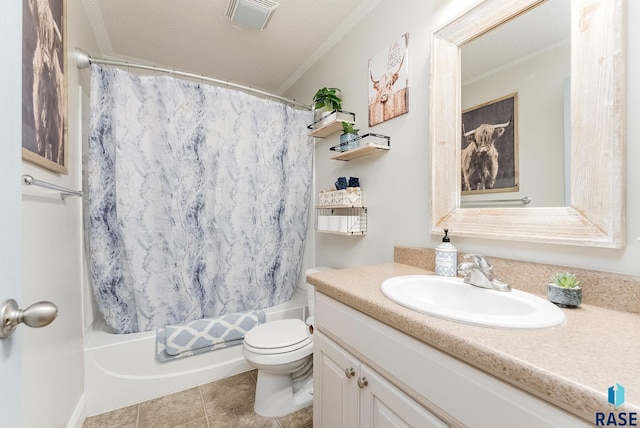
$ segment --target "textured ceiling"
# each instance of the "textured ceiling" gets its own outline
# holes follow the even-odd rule
[[[381,0],[279,0],[280,5],[267,29],[263,31],[251,31],[236,25],[224,16],[228,0],[82,0],[87,12],[101,52],[89,52],[93,57],[125,60],[190,72],[237,83],[281,94],[372,8]]]
[[[367,14],[381,0],[279,0],[280,5],[267,29],[263,31],[252,31],[236,25],[224,16],[228,0],[82,0],[88,15],[101,52],[89,52],[92,56],[131,61],[194,73],[249,86],[281,95],[334,44]],[[561,40],[568,40],[570,0],[550,0],[530,13],[467,45],[463,51],[463,82],[518,57],[523,57]]]

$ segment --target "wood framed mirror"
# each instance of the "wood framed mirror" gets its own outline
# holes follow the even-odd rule
[[[430,104],[430,135],[432,176],[431,191],[431,233],[441,234],[446,227],[455,236],[614,248],[622,248],[626,243],[626,26],[626,2],[622,0],[571,0],[571,31],[570,182],[571,194],[569,207],[523,207],[465,208],[460,207],[461,189],[461,143],[462,139],[461,76],[461,48],[464,44],[521,15],[542,4],[545,0],[485,0],[435,32],[432,41]]]

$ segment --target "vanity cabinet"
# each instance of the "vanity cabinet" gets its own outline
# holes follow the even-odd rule
[[[314,336],[314,415],[314,426],[335,428],[370,427],[390,427],[394,426],[434,428],[443,428],[448,426],[365,364],[336,344],[319,331]]]
[[[446,426],[543,428],[548,427],[583,427],[592,426],[585,421],[451,356],[409,336],[322,293],[315,291],[314,373],[314,426],[323,428],[392,426],[403,427],[442,427]]]

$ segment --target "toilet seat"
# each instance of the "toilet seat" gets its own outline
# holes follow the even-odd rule
[[[312,340],[309,333],[309,328],[303,321],[296,319],[285,319],[268,322],[257,326],[252,329],[245,335],[244,342],[244,348],[253,353],[264,355],[282,354],[296,351],[312,344]]]

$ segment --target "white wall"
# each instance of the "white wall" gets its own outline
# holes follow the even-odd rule
[[[316,184],[318,189],[330,188],[338,176],[359,176],[369,210],[369,234],[364,237],[349,237],[315,234],[315,263],[343,267],[371,264],[391,261],[394,244],[435,247],[441,239],[429,233],[430,168],[428,135],[430,60],[430,43],[432,32],[468,7],[470,1],[407,0],[401,3],[384,0],[286,92],[287,97],[310,101],[318,87],[333,86],[343,89],[343,109],[356,113],[357,124],[363,134],[367,131],[367,87],[369,80],[367,65],[369,59],[405,32],[410,32],[409,94],[409,113],[374,127],[370,131],[391,136],[391,149],[387,154],[348,162],[331,161],[328,149],[338,136],[316,141]],[[637,80],[628,79],[628,143],[627,204],[628,242],[625,249],[617,250],[465,238],[452,237],[460,252],[477,252],[495,256],[633,274],[639,274],[640,244],[635,240],[640,234],[640,170],[632,167],[640,158],[640,145],[632,144],[639,138],[640,130],[631,126],[640,113],[640,88]],[[640,74],[640,45],[629,43],[628,77]],[[628,2],[628,16],[640,15],[640,2]],[[628,40],[639,40],[640,34],[637,26],[629,26]]]
[[[60,427],[83,422],[84,368],[82,290],[83,273],[81,264],[83,248],[82,237],[82,199],[73,197],[61,202],[59,193],[35,188],[23,188],[22,204],[23,238],[23,307],[40,300],[50,300],[59,307],[59,315],[51,325],[41,329],[21,328],[24,335],[23,367],[24,371],[23,402],[23,427]],[[79,86],[87,87],[86,76],[77,70],[73,53],[76,46],[99,53],[82,4],[76,1],[67,1],[67,31],[69,175],[59,175],[25,162],[21,171],[38,179],[74,189],[82,189],[82,172],[79,109]]]

